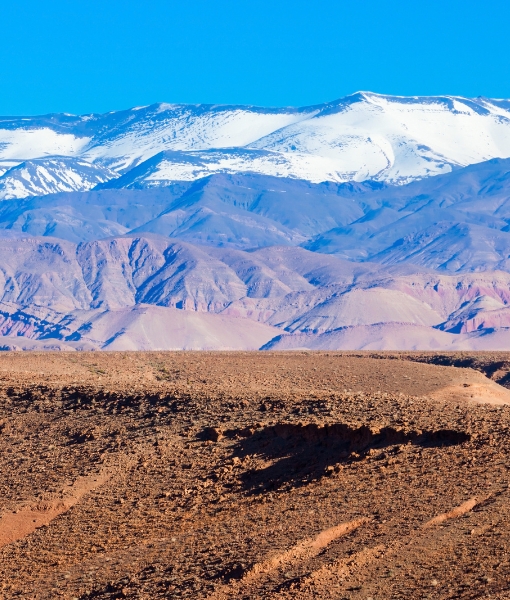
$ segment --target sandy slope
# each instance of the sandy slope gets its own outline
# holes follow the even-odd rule
[[[494,331],[486,330],[459,335],[424,326],[407,323],[377,323],[373,325],[365,325],[346,327],[320,334],[304,334],[292,335],[280,334],[261,349],[268,350],[297,350],[301,349],[320,350],[440,350],[446,351],[467,350],[506,351],[510,349],[510,329],[506,328]]]
[[[144,305],[100,313],[87,320],[87,328],[81,339],[105,350],[241,350],[257,349],[280,331],[276,328],[258,322],[202,312],[187,311],[164,307]]]

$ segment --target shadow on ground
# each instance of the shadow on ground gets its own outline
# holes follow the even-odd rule
[[[366,425],[356,428],[341,423],[325,425],[309,424],[279,424],[250,432],[226,432],[229,436],[249,435],[239,441],[234,450],[234,456],[241,458],[257,455],[273,463],[264,469],[246,471],[241,478],[243,487],[250,493],[261,493],[282,488],[301,486],[325,476],[331,476],[340,471],[346,463],[373,458],[374,461],[391,459],[392,455],[402,452],[404,447],[439,447],[457,445],[470,440],[470,435],[464,432],[446,429],[431,431],[416,431],[392,428],[374,429]]]

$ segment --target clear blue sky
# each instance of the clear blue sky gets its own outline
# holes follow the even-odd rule
[[[59,111],[75,113],[102,112],[162,101],[194,103],[237,103],[269,106],[306,105],[332,100],[359,90],[402,95],[449,94],[475,96],[510,97],[510,57],[509,42],[510,4],[509,0],[259,0],[57,0],[24,0],[1,3],[0,80],[0,115],[38,114]]]

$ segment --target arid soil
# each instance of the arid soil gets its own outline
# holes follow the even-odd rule
[[[181,598],[226,599],[441,599],[510,598],[510,403],[509,354],[355,353],[0,353],[0,598],[135,599]]]

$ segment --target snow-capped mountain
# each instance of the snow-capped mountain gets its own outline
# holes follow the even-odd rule
[[[0,176],[0,200],[23,198],[31,196],[40,196],[60,192],[86,191],[95,187],[100,184],[118,177],[116,173],[99,165],[94,165],[81,159],[65,157],[49,157],[46,158],[27,160],[9,169]]]
[[[0,335],[0,348],[103,349],[289,349],[293,348],[510,349],[510,101],[448,97],[404,98],[361,93],[328,104],[302,108],[265,109],[253,107],[161,104],[101,115],[53,115],[29,118],[0,118]]]
[[[502,100],[470,99],[455,97],[397,97],[366,93],[358,93],[337,101],[312,107],[268,109],[247,106],[175,105],[160,104],[100,115],[53,115],[29,118],[0,118],[0,161],[23,161],[55,155],[75,157],[125,175],[125,180],[112,183],[116,187],[151,187],[166,184],[170,181],[194,180],[215,173],[234,173],[249,172],[302,179],[314,182],[375,180],[399,183],[448,172],[453,169],[499,157],[510,157],[510,102]]]

